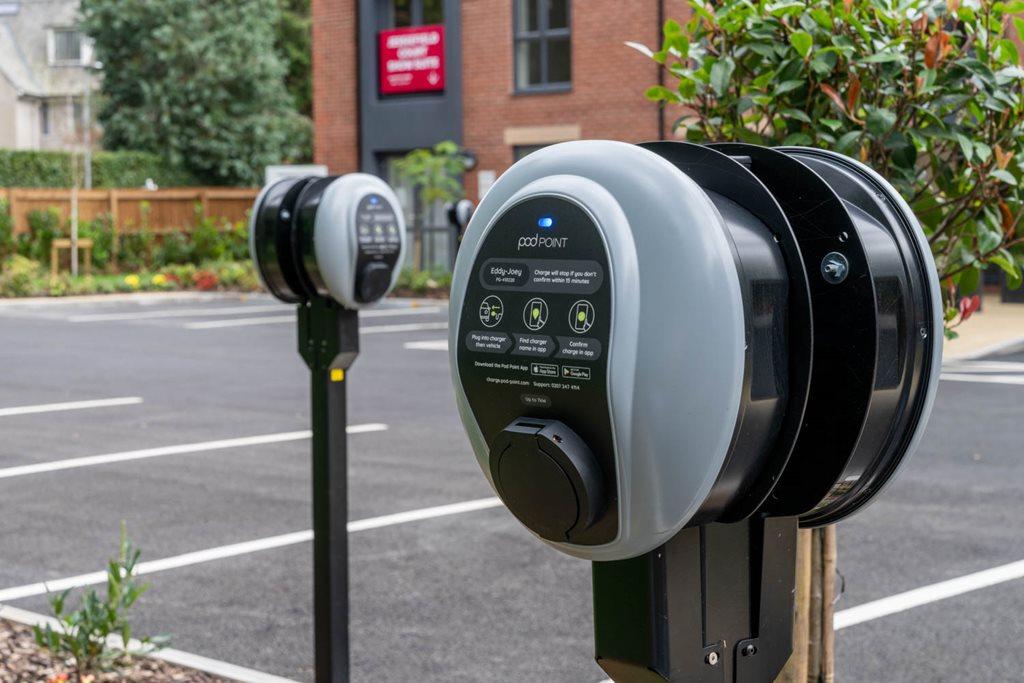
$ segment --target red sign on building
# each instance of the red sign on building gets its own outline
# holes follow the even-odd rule
[[[384,95],[443,91],[445,86],[444,39],[444,25],[427,25],[382,31],[379,33],[380,91]]]

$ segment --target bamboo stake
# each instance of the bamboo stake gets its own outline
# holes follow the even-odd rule
[[[822,596],[823,600],[822,611],[822,683],[835,683],[835,664],[834,660],[835,646],[833,622],[835,597],[835,585],[837,554],[836,531],[834,524],[821,530],[822,534]]]
[[[809,607],[808,678],[809,682],[818,682],[822,668],[822,618],[823,614],[822,549],[821,529],[816,529],[811,532],[812,538],[811,561],[811,585]]]

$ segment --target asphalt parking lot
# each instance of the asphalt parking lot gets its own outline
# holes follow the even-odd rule
[[[48,611],[37,585],[100,570],[115,548],[121,519],[154,571],[138,612],[137,633],[169,634],[175,648],[300,681],[312,680],[311,558],[307,372],[297,354],[291,312],[266,297],[192,297],[0,305],[0,602],[36,612]],[[600,681],[604,675],[592,661],[589,566],[545,548],[489,500],[493,495],[476,467],[455,412],[445,349],[445,304],[395,302],[363,319],[362,354],[349,375],[350,520],[374,520],[351,532],[353,676],[357,681]],[[838,611],[1024,559],[1024,428],[1024,353],[950,366],[921,450],[882,499],[839,528],[840,566],[846,586]],[[1014,644],[1024,638],[1024,581],[1004,578],[993,585],[896,611],[845,627],[836,634],[839,681],[1020,681],[1024,656]],[[416,521],[379,520],[383,516],[468,502]],[[32,407],[88,400],[107,402],[40,409]]]

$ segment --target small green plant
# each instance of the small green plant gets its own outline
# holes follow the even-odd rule
[[[436,202],[453,202],[464,197],[464,192],[460,179],[465,170],[465,157],[455,142],[444,141],[431,148],[416,149],[394,163],[394,170],[398,177],[409,184],[414,190],[413,205],[413,267],[418,270],[423,269],[423,229],[430,209]]]
[[[72,661],[77,680],[93,673],[110,669],[135,654],[142,654],[164,646],[166,638],[143,638],[139,640],[142,648],[132,651],[132,630],[127,613],[147,589],[147,585],[138,583],[135,577],[140,551],[134,548],[127,536],[122,522],[118,556],[108,561],[106,595],[102,598],[94,588],[85,592],[77,609],[70,611],[66,609],[69,590],[51,598],[52,613],[59,623],[58,629],[49,624],[42,628],[34,627],[36,642],[57,657]]]
[[[982,271],[991,264],[1003,270],[1010,288],[1021,286],[1024,252],[1024,71],[1014,34],[1024,36],[1024,2],[969,2],[958,0],[808,0],[801,2],[759,0],[689,1],[694,13],[686,25],[669,20],[658,51],[632,44],[664,67],[666,82],[647,89],[648,99],[678,108],[677,133],[694,142],[739,141],[770,145],[800,145],[827,148],[856,157],[886,176],[911,204],[930,242],[946,301],[946,321],[951,325],[963,317],[956,297],[976,291]]]

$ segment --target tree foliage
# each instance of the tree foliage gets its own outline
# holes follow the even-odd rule
[[[464,154],[457,144],[451,141],[443,141],[430,148],[416,149],[394,162],[394,170],[397,176],[413,189],[413,202],[412,213],[414,220],[413,268],[418,271],[423,269],[423,223],[431,206],[438,202],[453,202],[464,197],[464,190],[460,179],[466,168]]]
[[[312,48],[310,0],[278,0],[280,7],[280,16],[276,26],[276,47],[281,58],[286,66],[285,84],[293,100],[295,109],[304,116],[312,117]]]
[[[761,144],[806,145],[832,149],[856,157],[885,174],[911,204],[929,239],[946,298],[948,323],[962,314],[954,305],[957,291],[969,293],[977,288],[981,269],[991,264],[1002,268],[1011,287],[1020,286],[1024,249],[1024,179],[1024,77],[1017,45],[1010,38],[1011,25],[1024,35],[1024,21],[1011,15],[1024,11],[1024,2],[969,2],[958,0],[729,0],[712,5],[692,0],[693,16],[684,27],[674,20],[665,23],[663,44],[657,52],[634,44],[666,68],[669,85],[650,87],[647,98],[683,108],[674,126],[690,140],[700,142],[736,140]]]
[[[310,122],[296,112],[284,84],[286,70],[275,49],[275,26],[279,16],[278,0],[222,0],[212,3],[189,0],[82,0],[83,28],[94,40],[96,58],[103,63],[103,104],[99,113],[106,148],[147,151],[163,156],[171,166],[184,169],[206,184],[260,184],[264,166],[307,157],[311,132]]]

